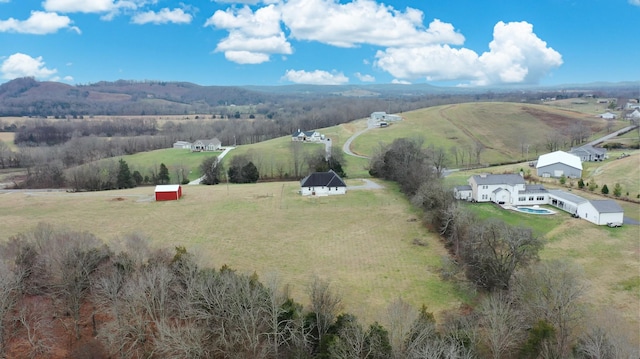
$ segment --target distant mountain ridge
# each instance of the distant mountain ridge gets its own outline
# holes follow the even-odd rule
[[[431,95],[441,96],[446,94],[457,95],[470,95],[489,92],[496,93],[522,92],[563,91],[569,88],[590,90],[619,88],[631,93],[640,92],[640,82],[578,84],[543,87],[460,88],[456,87],[439,87],[426,84],[403,85],[397,84],[337,85],[326,86],[310,85],[254,86],[203,86],[187,82],[142,81],[120,80],[113,82],[101,81],[96,83],[83,85],[72,85],[48,81],[37,81],[29,76],[12,80],[0,85],[0,116],[21,116],[111,114],[162,114],[211,113],[215,107],[233,105],[254,105],[264,103],[281,102],[292,99],[305,100],[326,97],[389,98],[407,98]]]

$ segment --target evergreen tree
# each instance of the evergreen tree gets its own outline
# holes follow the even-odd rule
[[[132,177],[136,184],[136,186],[142,184],[144,181],[144,179],[140,172],[136,170],[136,171],[133,172]]]
[[[256,166],[251,161],[241,168],[241,176],[243,180],[242,184],[243,183],[255,183],[258,181],[259,177],[259,172]]]
[[[170,180],[169,171],[165,164],[161,162],[158,176],[158,180],[160,184],[167,184]]]
[[[585,184],[583,180],[582,179],[581,177],[578,182],[578,186],[581,190],[582,189],[585,187]]]
[[[618,183],[616,183],[613,190],[613,195],[616,197],[620,197],[622,193],[622,188],[620,184]]]
[[[606,184],[604,185],[603,186],[601,190],[602,194],[606,194],[605,195],[609,193],[609,190]]]
[[[128,165],[126,161],[121,158],[119,161],[119,168],[117,178],[117,188],[121,189],[124,188],[132,188],[136,185],[132,176]]]

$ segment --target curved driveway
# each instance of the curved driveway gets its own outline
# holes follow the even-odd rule
[[[360,158],[364,158],[366,159],[370,158],[368,156],[360,155],[353,153],[350,148],[351,144],[358,136],[371,129],[377,127],[376,124],[376,120],[369,118],[367,121],[367,128],[357,132],[350,137],[346,140],[343,146],[343,152],[348,155]]]

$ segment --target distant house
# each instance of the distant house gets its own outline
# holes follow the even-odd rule
[[[198,140],[191,144],[191,150],[195,152],[208,151],[216,151],[221,149],[221,141],[216,138],[214,138],[210,140]]]
[[[617,117],[617,115],[613,113],[609,112],[606,112],[599,115],[597,116],[603,119],[616,119]]]
[[[605,225],[611,223],[622,223],[624,216],[623,209],[613,200],[589,200],[571,193],[560,190],[547,190],[541,185],[527,185],[521,176],[514,174],[484,174],[470,177],[468,181],[470,185],[458,186],[454,188],[454,195],[456,199],[477,202],[491,202],[501,205],[506,208],[514,208],[518,206],[543,205],[550,205],[578,217],[599,225]]]
[[[177,141],[173,144],[173,148],[186,149],[191,149],[192,144],[190,142],[184,141]]]
[[[325,172],[315,172],[302,179],[300,193],[304,196],[312,195],[317,196],[336,195],[345,194],[347,187],[344,181],[332,170]]]
[[[155,199],[156,201],[179,200],[182,195],[182,190],[181,186],[176,184],[177,185],[157,185],[155,188]]]
[[[371,120],[382,121],[389,121],[394,122],[401,121],[402,117],[397,115],[389,114],[385,112],[373,112],[370,116]]]
[[[568,152],[571,154],[577,156],[581,159],[582,162],[586,162],[603,161],[607,157],[606,153],[606,149],[602,148],[596,148],[590,145],[584,145],[584,146],[573,148]]]
[[[625,117],[626,118],[630,120],[634,120],[640,119],[640,109],[634,109],[633,111],[626,114]]]
[[[299,129],[293,133],[292,136],[292,141],[311,142],[319,142],[325,139],[325,136],[316,131],[302,131]]]
[[[563,151],[554,151],[556,152],[549,153],[539,156],[536,165],[537,175],[541,177],[562,177],[562,176],[574,178],[581,178],[582,172],[582,165],[580,157]]]

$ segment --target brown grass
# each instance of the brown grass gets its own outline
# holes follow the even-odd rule
[[[39,222],[47,222],[81,231],[88,231],[113,244],[122,236],[134,232],[146,234],[159,247],[185,246],[190,252],[198,254],[205,265],[219,267],[225,264],[246,273],[256,272],[261,276],[273,272],[279,273],[285,283],[291,284],[294,298],[306,304],[306,285],[314,274],[333,282],[344,297],[345,309],[366,321],[383,320],[384,309],[394,298],[401,297],[416,306],[425,304],[435,312],[458,307],[463,299],[451,283],[443,283],[437,275],[441,256],[446,254],[437,238],[427,232],[418,221],[407,220],[417,218],[401,195],[391,190],[351,191],[345,196],[314,198],[303,198],[297,194],[297,182],[248,185],[188,186],[184,188],[185,195],[180,201],[152,202],[153,188],[91,193],[18,192],[0,195],[0,215],[3,219],[0,239],[31,229]],[[417,238],[426,245],[418,246],[412,243]]]

